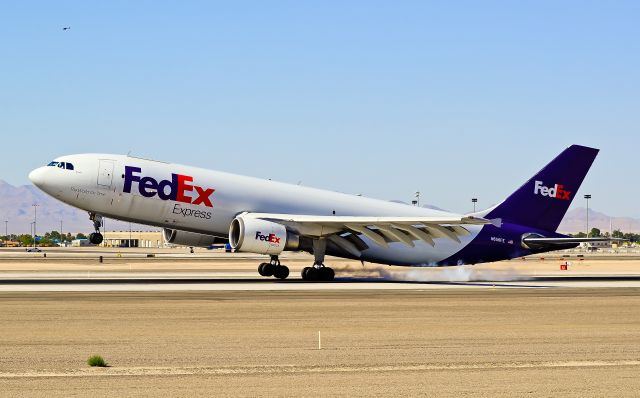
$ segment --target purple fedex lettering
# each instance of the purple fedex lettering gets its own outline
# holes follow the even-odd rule
[[[156,195],[158,187],[157,181],[151,177],[143,177],[139,183],[139,191],[142,196],[148,197],[152,197]]]
[[[207,207],[214,207],[210,197],[215,190],[211,188],[203,188],[196,185],[192,185],[187,182],[193,182],[193,177],[189,176],[172,173],[171,180],[162,180],[159,182],[154,178],[149,176],[143,177],[140,176],[142,169],[138,167],[130,166],[125,166],[124,183],[123,192],[131,194],[133,182],[137,182],[140,195],[149,198],[153,197],[157,195],[162,200],[170,200],[197,205],[201,204]],[[196,197],[192,197],[187,195],[195,189]]]
[[[124,183],[123,192],[127,193],[131,193],[132,184],[135,180],[135,182],[139,182],[140,181],[140,177],[133,174],[135,173],[139,173],[141,172],[141,168],[130,166],[125,166],[125,179]]]
[[[176,201],[176,195],[178,188],[178,179],[176,174],[172,174],[172,180],[163,180],[159,182],[158,187],[158,195],[160,199],[165,200],[171,200]],[[170,190],[167,192],[167,188]]]

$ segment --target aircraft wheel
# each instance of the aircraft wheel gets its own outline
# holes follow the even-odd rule
[[[320,280],[325,281],[333,281],[335,276],[335,273],[333,269],[329,267],[323,267],[318,270],[319,272]]]
[[[309,267],[306,274],[306,280],[311,281],[317,281],[321,278],[319,278],[320,275],[319,270],[314,267]]]
[[[96,233],[91,233],[89,236],[89,241],[93,244],[98,245],[103,242],[103,237],[101,233],[95,232]]]
[[[273,276],[276,268],[277,268],[277,266],[271,263],[263,263],[262,265],[261,263],[262,271],[261,275],[266,277]],[[259,273],[260,271],[260,266],[259,268]]]
[[[258,271],[259,275],[264,276],[268,276],[270,275],[266,275],[264,270],[265,266],[267,266],[270,264],[268,263],[261,263],[258,268]]]
[[[289,274],[289,268],[286,266],[279,265],[281,266],[276,266],[273,273],[274,277],[278,278],[283,280],[287,278]]]

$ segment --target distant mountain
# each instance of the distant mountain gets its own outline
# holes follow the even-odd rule
[[[450,212],[449,211],[434,205],[424,204],[426,205],[422,205],[421,207],[430,209],[439,211],[448,212]]]
[[[640,233],[640,219],[625,217],[612,217],[603,213],[589,209],[589,229],[596,227],[603,232],[608,232],[611,224],[613,230],[619,229],[624,232]],[[559,232],[567,233],[586,232],[586,208],[576,208],[569,211],[565,216],[558,229]]]
[[[421,207],[439,211],[448,212],[448,210],[443,209],[434,205],[426,204],[419,206]],[[402,200],[390,200],[390,202],[403,204],[408,205],[412,205]]]
[[[93,232],[93,227],[87,213],[63,203],[47,195],[34,186],[30,185],[15,187],[0,179],[0,235],[5,235],[5,220],[8,220],[8,233],[13,234],[31,233],[31,224],[34,220],[34,209],[33,204],[37,204],[37,234],[53,230],[60,231],[60,221],[62,221],[63,233],[70,232],[74,234],[81,232],[86,233]],[[129,223],[108,219],[105,223],[107,231],[129,230]],[[157,228],[132,224],[132,230],[153,230]]]
[[[399,200],[389,200],[389,202],[397,203],[402,204],[409,205],[409,203],[405,201]]]
[[[589,229],[594,228],[600,229],[603,233],[609,231],[610,227],[610,222],[614,230],[619,229],[624,232],[640,233],[640,219],[628,217],[612,217],[603,213],[589,209]],[[565,233],[586,232],[586,208],[575,208],[567,212],[558,229],[558,232]],[[432,205],[426,204],[421,207],[442,211],[446,210]],[[408,204],[408,203],[398,200],[392,200],[392,202]]]

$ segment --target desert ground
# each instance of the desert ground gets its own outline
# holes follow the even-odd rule
[[[265,280],[254,273],[258,257],[200,252],[195,254],[159,252],[149,259],[143,251],[122,253],[103,252],[103,263],[97,260],[98,252],[49,252],[47,257],[3,250],[0,254],[0,285],[10,289],[0,292],[0,395],[7,396],[320,396],[564,396],[637,396],[640,386],[640,288],[627,282],[640,280],[640,259],[630,256],[547,257],[488,264],[462,273],[391,268],[332,259],[339,275],[336,283],[311,283],[298,290],[297,271],[308,262],[309,256],[293,255],[285,259],[292,269],[292,281]],[[158,286],[164,277],[178,284],[184,277],[195,290],[135,290],[135,285]],[[128,289],[97,291],[102,285],[118,284],[112,280],[140,279]],[[102,355],[111,367],[90,369],[85,362],[92,353]],[[602,287],[573,286],[573,277],[610,281]],[[565,278],[570,281],[556,287],[544,279],[529,287],[520,283],[541,276],[555,280]],[[231,289],[200,290],[193,280],[201,278],[206,285],[237,286]],[[59,291],[39,291],[37,287],[63,280]],[[77,290],[81,278],[92,280],[87,289]],[[19,291],[10,291],[12,286],[36,286]],[[571,262],[566,272],[558,267],[565,261]],[[279,287],[252,289],[246,285]]]

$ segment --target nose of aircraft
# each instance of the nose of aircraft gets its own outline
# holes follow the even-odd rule
[[[45,182],[45,174],[46,172],[45,167],[40,167],[36,169],[35,169],[29,173],[28,177],[33,184],[40,188],[44,186]]]

